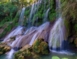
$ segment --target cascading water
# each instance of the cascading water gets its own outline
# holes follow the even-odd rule
[[[3,42],[9,41],[10,39],[10,37],[15,37],[15,36],[23,34],[22,31],[23,33],[23,27],[22,26],[24,21],[24,17],[25,7],[23,7],[20,15],[19,22],[19,26],[14,30],[6,37],[5,38]]]
[[[35,40],[39,38],[43,38],[44,39],[44,37],[45,37],[46,40],[47,29],[48,29],[50,23],[49,22],[47,22],[42,25],[38,27],[37,32],[35,33],[34,34],[29,44],[29,45],[32,45]],[[45,31],[45,33],[42,35],[43,31]],[[43,35],[45,36],[43,37]],[[45,33],[46,33],[46,34]],[[44,34],[45,34],[45,35]]]
[[[39,38],[43,38],[47,40],[47,33],[48,31],[47,30],[49,26],[49,24],[51,23],[47,22],[45,23],[37,28],[38,27],[31,27],[30,29],[26,30],[25,34],[21,36],[15,38],[17,39],[12,43],[12,48],[17,48],[25,46],[27,44],[32,45],[35,40]]]
[[[20,17],[19,20],[19,25],[23,25],[24,21],[24,13],[26,8],[24,6],[21,11]]]
[[[67,39],[66,38],[65,34],[66,34],[64,22],[64,18],[63,20],[61,13],[61,11],[60,7],[61,9],[60,4],[60,0],[56,0],[56,8],[57,16],[57,20],[54,25],[50,31],[49,38],[49,50],[52,52],[64,54],[71,55],[75,54],[73,53],[72,53],[68,51],[67,51],[69,43],[64,41]],[[67,45],[66,49],[64,48],[64,44]],[[63,43],[64,42],[66,43]]]
[[[43,21],[44,22],[48,21],[48,14],[50,10],[50,8],[48,8],[45,14]]]
[[[53,50],[57,50],[55,49],[60,48],[61,51],[62,47],[62,42],[64,39],[64,20],[60,17],[59,17],[56,22],[52,29],[51,28],[49,39],[49,45],[50,51],[52,49]]]
[[[32,20],[34,15],[38,9],[41,2],[41,0],[38,0],[36,3],[32,4],[30,15],[28,21],[28,27],[32,26]]]
[[[10,39],[10,37],[15,37],[15,40],[11,42],[13,43],[9,44],[10,46],[11,46],[11,50],[9,51],[7,55],[7,59],[12,59],[12,57],[15,52],[14,48],[15,50],[15,48],[19,48],[24,46],[28,44],[32,46],[32,45],[36,39],[37,40],[39,38],[43,38],[45,41],[49,43],[49,49],[51,50],[49,51],[54,50],[58,50],[56,49],[62,50],[63,49],[62,44],[62,43],[65,38],[64,32],[65,32],[64,20],[62,18],[60,8],[60,0],[56,0],[57,5],[56,8],[57,12],[58,10],[57,15],[58,13],[57,20],[52,28],[49,26],[51,26],[50,22],[47,22],[48,18],[48,14],[50,10],[50,8],[48,8],[44,16],[43,21],[44,22],[46,22],[44,24],[38,27],[33,27],[29,28],[25,31],[23,33],[23,27],[22,26],[24,21],[24,17],[25,7],[22,8],[21,14],[19,20],[19,25],[21,26],[19,26],[7,36],[4,40],[4,42],[8,42],[9,43]],[[39,1],[33,4],[32,5],[31,11],[30,14],[28,21],[28,26],[30,27],[32,25],[31,21],[32,23],[32,19],[34,15],[38,9],[41,2],[45,0],[37,0]],[[48,36],[49,38],[49,42],[48,41]],[[50,33],[49,35],[49,31],[50,29]],[[46,1],[45,2],[46,4]]]
[[[14,30],[6,37],[5,38],[3,42],[11,41],[9,40],[11,39],[9,38],[14,37],[18,35],[21,35],[22,33],[23,27],[19,26]]]
[[[56,8],[58,10],[57,14],[58,14],[57,20],[50,32],[49,39],[49,45],[50,51],[53,50],[62,50],[62,43],[64,39],[65,41],[65,35],[64,34],[65,30],[64,21],[61,16],[60,11],[61,13],[60,8],[60,0],[56,0],[57,5]]]
[[[22,27],[24,21],[24,17],[25,7],[23,7],[20,15],[19,22],[19,26],[6,37],[5,38],[3,42],[11,41],[10,40],[10,38],[13,37],[22,35],[24,32],[23,31],[24,27]],[[13,48],[8,52],[7,57],[7,59],[12,59],[13,55],[15,51],[14,51],[13,47],[14,43],[18,40],[14,40],[11,45],[10,43],[9,45]]]
[[[12,49],[11,49],[9,53],[8,53],[6,58],[8,59],[12,59],[13,57],[13,55],[15,51]]]

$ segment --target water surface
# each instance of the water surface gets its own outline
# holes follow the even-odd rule
[[[74,55],[68,54],[62,54],[56,53],[52,53],[48,55],[43,55],[42,54],[41,59],[77,59],[77,55],[75,53]],[[0,55],[0,59],[7,59],[7,55]],[[12,59],[14,59],[13,57]]]

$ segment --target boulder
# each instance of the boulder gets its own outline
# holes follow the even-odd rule
[[[32,47],[33,52],[34,52],[38,54],[48,54],[49,52],[48,48],[48,44],[43,40],[45,39],[37,39],[34,43]]]

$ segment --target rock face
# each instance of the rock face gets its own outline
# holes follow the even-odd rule
[[[0,54],[3,54],[9,51],[10,51],[11,47],[9,46],[5,43],[0,43]]]
[[[42,39],[37,39],[32,46],[28,45],[25,46],[16,53],[14,59],[33,59],[31,58],[36,59],[40,59],[40,57],[38,56],[43,55],[47,55],[49,52],[48,48],[48,44]]]

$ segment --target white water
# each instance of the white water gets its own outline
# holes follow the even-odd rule
[[[56,8],[57,12],[56,10],[58,16],[56,20],[57,20],[50,32],[49,39],[49,44],[50,52],[52,50],[56,50],[58,48],[60,50],[64,49],[63,48],[62,43],[64,39],[65,41],[65,34],[64,36],[65,32],[64,19],[63,20],[61,15],[60,11],[61,13],[60,8],[60,0],[56,0]]]
[[[52,50],[51,49],[52,53],[60,54],[63,55],[61,54],[65,55],[63,54],[68,55],[75,55],[75,53],[72,53],[68,51],[60,51]]]
[[[38,29],[36,28],[38,27],[32,27],[28,29],[27,29],[24,34],[26,35],[27,34],[30,32],[32,32]]]
[[[61,18],[63,17],[59,17],[53,27],[50,32],[49,41],[49,47],[51,48],[52,46],[52,49],[56,50],[56,48],[60,48],[61,50],[62,46],[62,42],[64,39],[64,20]]]
[[[17,48],[24,46],[27,44],[29,44],[32,45],[34,41],[35,40],[39,38],[43,38],[48,39],[46,37],[47,33],[47,29],[48,29],[50,23],[48,22],[47,22],[42,25],[38,27],[32,27],[29,29],[25,31],[27,32],[23,32],[26,34],[19,36],[17,36],[15,40],[11,45],[12,48],[16,47]],[[44,35],[45,35],[45,36],[44,37]],[[29,42],[30,43],[28,43],[28,42]]]
[[[51,48],[52,48],[52,50],[56,50],[56,48],[60,48],[60,50],[62,45],[61,44],[62,44],[62,41],[64,40],[64,33],[63,32],[64,32],[64,23],[63,23],[64,22],[62,18],[61,15],[59,15],[60,13],[59,9],[60,9],[60,0],[56,0],[56,11],[58,16],[59,15],[57,20],[52,29],[51,29],[51,31],[50,31],[50,36],[49,36],[49,47],[51,51]],[[59,17],[60,16],[60,17]]]
[[[8,53],[6,58],[8,59],[12,59],[13,57],[13,55],[15,52],[12,48]]]
[[[45,23],[37,28],[37,31],[32,38],[29,44],[30,45],[32,45],[36,39],[40,38],[40,37],[42,34],[42,32],[47,30],[50,23],[48,22]],[[44,34],[43,33],[43,35],[44,35]],[[42,37],[43,39],[43,36]]]
[[[23,27],[19,26],[14,30],[7,36],[5,38],[3,42],[10,41],[10,38],[13,37],[18,36],[16,35],[21,35],[22,33]]]
[[[24,13],[26,8],[24,6],[21,11],[20,17],[19,20],[19,25],[23,25],[24,21]]]

